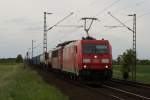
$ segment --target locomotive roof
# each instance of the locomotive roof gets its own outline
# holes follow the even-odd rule
[[[82,37],[82,40],[96,40],[96,39],[90,36],[86,36],[88,37]]]
[[[66,41],[62,43],[60,43],[55,47],[61,47],[69,44],[70,43],[77,41],[78,40],[74,40],[70,41]]]
[[[88,41],[86,42],[91,41],[96,41],[96,40],[95,38],[88,36],[86,37],[82,37],[82,40],[76,40],[66,41],[62,43],[59,43],[56,47],[56,48],[63,47],[71,43],[78,41]],[[104,40],[103,37],[101,40],[97,40],[98,41],[107,41],[108,43],[108,40]]]

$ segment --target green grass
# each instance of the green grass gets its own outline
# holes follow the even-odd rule
[[[150,84],[150,65],[137,65],[137,74],[136,78],[137,76],[137,81],[145,83]],[[122,78],[122,75],[120,69],[121,71],[121,65],[114,65],[113,68],[113,77],[116,78]],[[129,79],[131,79],[131,73],[128,74],[130,74]]]
[[[49,85],[50,84],[45,83],[37,73],[38,72],[28,69],[30,68],[24,69],[22,64],[0,64],[0,100],[68,100],[68,97],[63,95],[59,90],[54,87]]]

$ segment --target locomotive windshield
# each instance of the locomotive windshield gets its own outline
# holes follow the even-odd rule
[[[83,44],[83,53],[86,54],[99,54],[108,53],[108,49],[107,45],[99,44]]]

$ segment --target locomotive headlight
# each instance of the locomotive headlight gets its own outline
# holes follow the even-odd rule
[[[83,63],[90,63],[92,61],[89,59],[83,59]]]
[[[83,68],[87,68],[86,64],[85,66],[84,64]]]
[[[108,68],[107,64],[105,67],[106,68]]]
[[[101,63],[109,63],[109,59],[101,59]]]

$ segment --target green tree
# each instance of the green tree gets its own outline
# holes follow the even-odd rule
[[[16,61],[18,63],[22,63],[23,61],[23,59],[21,54],[19,54],[18,56],[17,54]]]
[[[123,59],[122,61],[122,55],[119,55],[117,58],[117,62],[118,64],[122,64]]]
[[[131,72],[131,71],[134,66],[135,54],[133,50],[131,49],[127,50],[127,51],[123,53],[124,54],[120,56],[120,59],[122,59],[122,65],[123,63],[122,71],[121,71],[124,79],[127,80],[129,76],[129,72]]]

